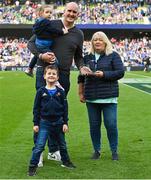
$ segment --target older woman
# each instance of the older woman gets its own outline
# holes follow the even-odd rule
[[[101,131],[102,115],[103,113],[104,124],[106,129],[110,147],[112,154],[112,160],[118,160],[118,154],[117,150],[118,142],[117,116],[117,98],[119,95],[119,91],[118,80],[124,76],[124,69],[123,64],[120,57],[118,53],[114,52],[112,48],[112,45],[108,38],[102,31],[94,33],[92,37],[90,54],[86,55],[84,58],[84,62],[87,67],[87,75],[79,75],[78,79],[79,87],[79,96],[81,102],[86,102],[87,109],[88,113],[90,128],[90,133],[93,145],[94,152],[91,158],[94,159],[99,159],[101,154]]]

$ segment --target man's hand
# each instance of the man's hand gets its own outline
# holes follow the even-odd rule
[[[50,64],[56,63],[55,62],[55,60],[56,58],[53,52],[45,52],[47,53],[43,53],[41,57],[42,60]]]
[[[80,69],[81,74],[84,75],[91,75],[93,73],[90,68],[86,66],[82,66]]]
[[[35,133],[39,132],[39,126],[35,126],[34,125],[33,130]]]
[[[68,127],[65,123],[63,126],[63,131],[64,133],[68,132]]]

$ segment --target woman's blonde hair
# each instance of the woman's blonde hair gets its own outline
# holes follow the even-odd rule
[[[95,33],[94,33],[91,40],[91,44],[90,53],[94,54],[95,52],[94,46],[93,43],[94,39],[99,38],[106,44],[105,50],[105,54],[108,55],[112,53],[113,51],[112,44],[104,32],[100,31],[99,31]]]

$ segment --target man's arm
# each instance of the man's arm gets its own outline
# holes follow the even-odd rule
[[[46,62],[51,64],[54,63],[56,58],[55,57],[54,53],[51,52],[41,53],[38,49],[35,44],[36,36],[37,35],[33,35],[29,40],[27,46],[28,48],[31,52],[33,54],[38,58]]]
[[[79,37],[76,38],[79,38],[79,42],[75,53],[74,56],[74,60],[75,64],[79,70],[81,66],[82,67],[84,63],[83,60],[83,46],[84,36],[82,32],[79,33],[81,33]]]
[[[80,71],[81,74],[83,75],[87,75],[92,73],[92,72],[89,68],[84,65],[83,54],[83,46],[84,36],[82,32],[81,33],[80,40],[79,45],[78,45],[74,56],[74,60],[75,64]]]
[[[30,52],[36,56],[37,57],[39,57],[40,53],[37,48],[35,44],[36,36],[37,35],[33,35],[29,40],[27,46],[27,47],[30,51]]]

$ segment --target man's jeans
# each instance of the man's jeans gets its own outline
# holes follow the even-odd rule
[[[46,85],[46,83],[44,79],[44,68],[42,67],[37,67],[36,74],[36,90],[37,90],[42,87]]]
[[[68,154],[65,140],[65,136],[62,130],[63,125],[61,124],[55,124],[55,122],[53,123],[47,120],[41,120],[40,123],[40,127],[39,131],[38,136],[35,147],[33,149],[32,156],[30,162],[31,165],[35,165],[36,166],[38,164],[39,160],[41,154],[44,149],[46,142],[49,136],[49,140],[51,143],[51,138],[55,140],[58,144],[60,150],[61,158],[62,162],[66,162],[69,161],[69,157]]]
[[[107,135],[109,142],[111,151],[113,152],[117,151],[118,142],[118,138],[117,121],[117,104],[111,103],[92,103],[86,102],[89,119],[90,129],[90,133],[93,145],[95,151],[100,151],[101,149],[101,134],[102,112],[103,114],[104,124],[107,131]]]

